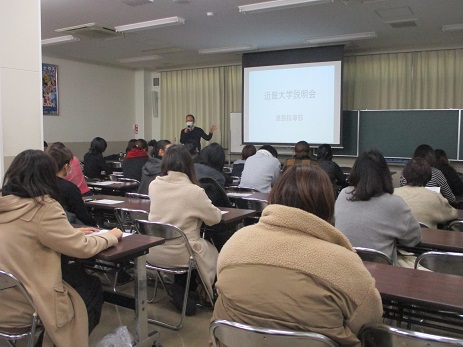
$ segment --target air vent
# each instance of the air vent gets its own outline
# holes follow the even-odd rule
[[[160,85],[160,78],[156,78],[158,77],[154,78],[153,79],[153,86],[155,86],[155,87]]]
[[[87,37],[95,39],[110,39],[123,36],[123,34],[117,32],[112,28],[105,27],[94,23],[89,23],[85,24],[79,25],[76,26],[58,29],[54,30],[57,32],[64,32],[72,35],[81,36]]]
[[[417,20],[415,19],[407,19],[407,20],[387,21],[385,23],[390,25],[392,28],[397,29],[408,28],[417,27],[418,25]]]
[[[121,0],[121,2],[127,5],[135,7],[136,6],[144,5],[149,4],[154,2],[154,0]]]

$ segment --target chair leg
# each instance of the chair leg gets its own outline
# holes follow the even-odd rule
[[[187,274],[187,278],[183,298],[183,302],[180,322],[176,325],[171,324],[157,320],[149,318],[148,317],[148,322],[154,324],[158,325],[174,330],[178,330],[182,328],[186,313],[186,312],[188,297],[189,290],[191,278],[191,274],[193,269],[193,264],[191,263],[190,262],[189,267]],[[161,277],[161,283],[163,283],[163,279]]]

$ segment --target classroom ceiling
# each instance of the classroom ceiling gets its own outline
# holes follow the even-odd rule
[[[346,46],[346,55],[355,54],[453,48],[463,48],[463,31],[443,31],[442,25],[463,24],[463,0],[334,0],[329,3],[244,14],[239,12],[238,6],[260,2],[262,0],[41,0],[42,24],[42,40],[67,35],[66,31],[57,33],[57,29],[92,23],[108,28],[109,38],[89,37],[88,33],[98,36],[99,32],[90,31],[73,35],[81,40],[42,47],[44,55],[95,63],[158,71],[240,63],[241,53],[199,54],[198,50],[223,47],[252,46],[255,52],[295,48],[308,47],[304,40],[317,37],[368,32],[376,32],[376,38],[354,42]],[[150,29],[122,34],[112,33],[113,27],[175,16],[185,18],[184,24]],[[119,60],[157,55],[157,60],[134,62],[120,62]]]

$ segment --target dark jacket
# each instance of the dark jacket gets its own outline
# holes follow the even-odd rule
[[[90,178],[100,178],[101,174],[101,171],[105,171],[106,174],[111,174],[112,170],[110,169],[102,155],[89,152],[84,155],[84,175]]]
[[[143,194],[148,194],[149,185],[157,176],[161,174],[161,159],[157,158],[149,158],[146,162],[142,168],[141,182],[138,189],[138,193]]]
[[[197,163],[194,164],[196,177],[199,180],[204,177],[209,177],[215,179],[220,185],[223,189],[225,186],[225,178],[224,174],[213,168],[209,166],[203,164]]]
[[[141,181],[142,175],[142,168],[148,160],[148,156],[144,157],[128,158],[125,158],[122,163],[122,168],[125,179],[126,178],[137,179],[135,180]]]
[[[211,139],[213,135],[212,133],[206,134],[203,129],[200,128],[195,126],[192,130],[186,133],[185,133],[183,129],[182,130],[180,136],[180,143],[185,144],[183,145],[190,143],[199,151],[201,150],[201,146],[200,142],[201,138],[202,138],[207,141],[211,140]]]
[[[348,186],[348,184],[345,176],[338,164],[330,160],[319,160],[319,164],[324,171],[328,174],[333,185],[337,185],[343,187],[343,188]]]
[[[59,190],[60,188],[61,199],[60,203],[66,211],[73,213],[79,221],[86,225],[91,226],[96,226],[96,222],[87,210],[83,201],[82,196],[79,189],[75,184],[64,179],[60,177],[57,177],[58,184]]]
[[[449,165],[444,165],[446,166],[438,166],[437,169],[439,169],[444,175],[454,195],[458,195],[459,196],[463,195],[463,182],[458,175],[456,171],[453,167]]]

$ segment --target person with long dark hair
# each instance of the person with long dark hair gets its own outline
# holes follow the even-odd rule
[[[335,208],[335,226],[345,234],[354,247],[362,247],[371,248],[382,252],[389,256],[393,262],[397,264],[397,242],[405,246],[414,246],[421,241],[421,229],[408,206],[400,197],[393,195],[394,190],[390,170],[383,156],[379,151],[371,150],[360,155],[354,163],[349,179],[350,186],[341,191],[336,201]]]
[[[334,210],[334,196],[329,178],[318,165],[296,165],[288,168],[272,189],[269,196],[270,205],[265,208],[258,223],[238,230],[226,243],[219,254],[217,287],[218,298],[215,304],[212,320],[224,319],[265,328],[317,332],[325,335],[334,340],[341,346],[361,346],[357,336],[363,325],[381,322],[382,310],[381,298],[369,273],[345,236],[331,224]]]
[[[463,182],[454,167],[450,165],[447,155],[445,151],[441,149],[434,150],[436,161],[436,168],[440,170],[446,178],[447,182],[451,189],[454,195],[459,196],[463,196]]]
[[[347,187],[348,183],[344,174],[338,164],[333,161],[333,154],[331,146],[328,144],[323,144],[318,147],[317,158],[319,164],[328,175],[331,181],[334,186],[339,186],[343,188]]]
[[[148,194],[148,189],[149,185],[157,176],[161,174],[161,161],[167,149],[171,146],[171,142],[168,140],[161,140],[156,142],[155,140],[150,140],[153,147],[153,157],[149,157],[147,161],[142,168],[142,174],[141,181],[140,185],[138,189],[138,193],[143,194]]]
[[[102,137],[97,137],[92,140],[89,151],[84,155],[84,175],[90,178],[101,178],[101,172],[104,171],[108,175],[112,173],[112,171],[107,164],[102,154],[107,149],[107,143]]]
[[[88,235],[97,229],[91,228],[74,229],[68,221],[65,213],[58,201],[60,196],[56,175],[55,163],[49,155],[39,150],[26,150],[17,155],[5,174],[0,201],[0,268],[12,273],[22,281],[34,302],[41,321],[45,328],[42,346],[88,346],[88,335],[92,328],[98,323],[99,317],[94,317],[93,322],[89,321],[85,303],[77,291],[63,280],[61,260],[62,255],[78,258],[89,258],[109,247],[116,245],[122,234],[120,230],[114,228],[107,233],[94,236]],[[20,327],[30,324],[30,312],[22,312],[25,305],[14,292],[1,291],[0,296],[2,307],[0,314],[0,325],[8,326],[15,321]]]
[[[450,188],[446,179],[443,173],[436,167],[437,165],[436,159],[434,151],[432,147],[426,144],[422,144],[417,147],[414,152],[413,158],[417,158],[417,157],[425,159],[431,167],[432,175],[426,186],[429,187],[440,187],[440,193],[451,203],[455,203],[455,196]],[[402,172],[400,179],[400,186],[404,186],[408,184]]]
[[[143,139],[138,139],[133,147],[127,153],[122,163],[122,167],[123,173],[125,178],[135,179],[141,182],[142,172],[142,168],[148,160],[148,143]]]
[[[198,180],[202,178],[207,177],[215,179],[224,189],[226,180],[223,170],[225,163],[225,153],[223,148],[220,144],[216,143],[211,143],[202,150],[199,156],[199,162],[194,164],[196,177]],[[232,181],[230,176],[229,178],[229,184],[231,180]]]
[[[214,282],[216,273],[217,250],[211,243],[200,237],[200,229],[203,222],[207,225],[215,225],[221,221],[221,211],[215,207],[197,181],[191,155],[184,145],[172,145],[165,153],[161,163],[161,175],[149,184],[150,207],[149,220],[172,224],[180,228],[186,235],[192,248],[195,253],[199,271],[207,286],[206,290],[212,295],[212,286]],[[180,266],[188,264],[189,255],[183,246],[179,246],[177,240],[171,240],[151,251],[147,257],[147,261],[153,263]],[[178,309],[182,307],[183,301],[177,299],[177,293],[184,292],[180,287],[185,287],[185,276],[175,276],[175,282],[173,288],[174,303]],[[188,300],[187,314],[194,314],[196,309],[195,303],[196,295],[194,294],[196,281],[192,280],[190,287],[190,296]]]

